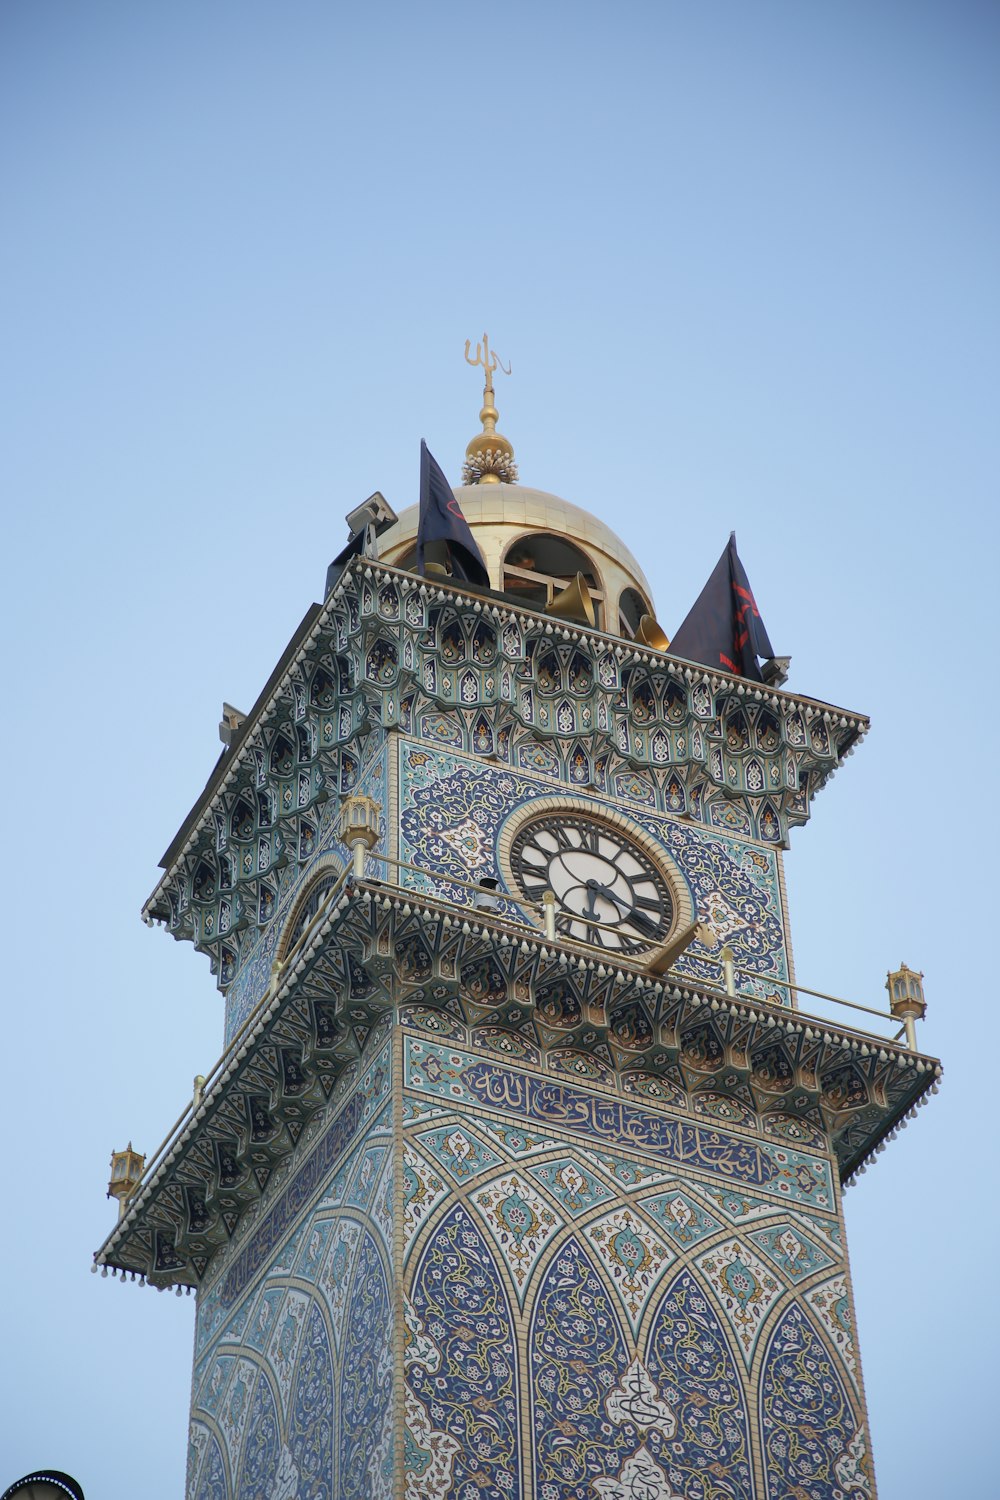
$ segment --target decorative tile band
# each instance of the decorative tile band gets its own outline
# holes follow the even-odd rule
[[[830,1210],[835,1207],[831,1168],[825,1159],[768,1142],[752,1142],[725,1131],[659,1115],[627,1103],[510,1068],[484,1058],[409,1036],[405,1038],[404,1087],[461,1105],[484,1107],[535,1122],[550,1130],[637,1151],[784,1199]]]

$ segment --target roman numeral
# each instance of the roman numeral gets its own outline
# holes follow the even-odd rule
[[[662,909],[662,902],[657,898],[652,898],[644,896],[637,896],[633,895],[633,906],[644,911],[653,912],[660,916]]]

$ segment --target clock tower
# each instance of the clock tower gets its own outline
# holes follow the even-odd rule
[[[121,1218],[95,1259],[107,1272],[197,1296],[187,1500],[870,1500],[875,1492],[841,1202],[842,1187],[935,1085],[939,1067],[912,1042],[920,978],[902,970],[911,1010],[892,992],[895,1022],[845,1009],[839,1022],[815,1018],[793,972],[782,866],[789,833],[868,728],[863,716],[670,653],[639,562],[600,518],[521,484],[495,418],[488,349],[483,425],[450,508],[465,516],[490,580],[468,585],[432,545],[417,571],[418,508],[396,517],[374,496],[321,604],[310,608],[250,713],[225,712],[220,763],[167,852],[144,916],[206,953],[225,1001],[225,1050],[174,1131],[123,1196]],[[907,1014],[907,1042],[891,1036]]]

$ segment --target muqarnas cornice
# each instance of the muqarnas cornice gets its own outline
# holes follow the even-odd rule
[[[281,1167],[334,1093],[354,1085],[372,1042],[392,1017],[408,1015],[447,1042],[472,1047],[535,1071],[548,1113],[563,1111],[562,1095],[583,1083],[644,1108],[678,1110],[703,1119],[706,1131],[745,1132],[746,1146],[763,1137],[790,1151],[798,1145],[831,1150],[845,1179],[935,1086],[940,1069],[933,1060],[784,1009],[647,974],[625,962],[597,964],[570,944],[546,942],[501,919],[465,920],[448,904],[376,883],[345,884],[307,945],[259,1004],[205,1098],[194,1108],[101,1252],[101,1262],[159,1285],[198,1285],[249,1209],[255,1212],[275,1168]],[[355,1116],[341,1120],[338,1131],[359,1129],[381,1098],[377,1077],[353,1092]]]
[[[161,862],[164,872],[143,913],[208,954],[223,986],[237,970],[243,951],[274,918],[281,886],[296,878],[318,848],[327,802],[350,789],[370,736],[398,729],[441,743],[442,724],[453,746],[505,765],[533,764],[559,784],[582,786],[769,843],[785,844],[790,828],[808,820],[812,799],[866,731],[865,717],[697,665],[513,605],[500,597],[468,593],[371,561],[348,568],[324,606],[309,611],[255,706]]]

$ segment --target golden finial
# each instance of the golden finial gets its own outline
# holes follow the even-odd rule
[[[468,443],[462,474],[463,484],[470,485],[481,483],[517,483],[518,476],[511,443],[495,429],[499,413],[494,405],[493,372],[498,368],[507,375],[511,373],[509,365],[505,368],[495,352],[490,350],[486,332],[478,344],[475,358],[470,357],[471,340],[467,340],[465,346],[465,359],[470,365],[483,367],[485,372],[483,407],[479,415],[484,429]]]

